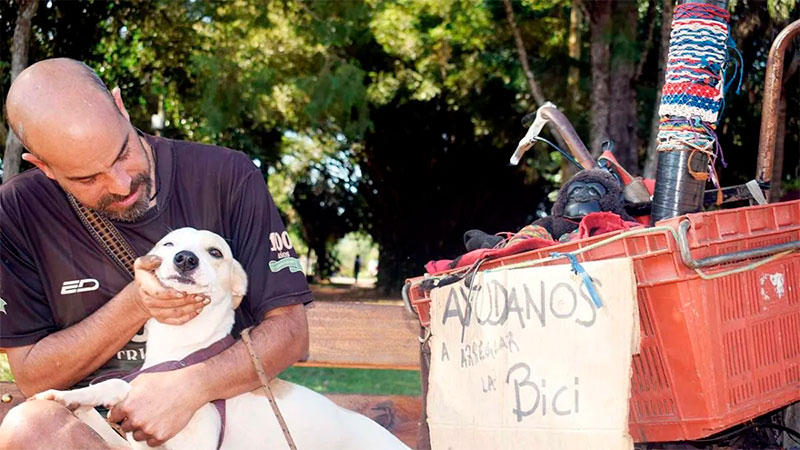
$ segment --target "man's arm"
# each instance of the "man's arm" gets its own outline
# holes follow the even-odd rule
[[[204,299],[192,295],[176,298],[183,295],[174,290],[162,288],[151,273],[161,262],[151,257],[137,259],[136,266],[136,281],[132,282],[102,307],[78,323],[45,337],[34,344],[7,349],[8,359],[18,387],[27,396],[49,389],[67,389],[93,372],[115,355],[138,331],[150,316],[164,322],[180,324],[196,316],[198,308],[202,308]]]
[[[133,432],[134,439],[147,442],[151,446],[161,445],[184,428],[197,409],[212,400],[229,398],[256,389],[261,385],[249,354],[243,342],[239,340],[227,350],[204,362],[175,371],[155,374],[142,374],[132,382],[132,389],[127,398],[113,408],[109,414],[108,421],[117,422],[126,419],[122,424],[123,430]],[[268,376],[272,378],[308,354],[308,326],[304,305],[292,305],[274,309],[268,312],[264,320],[250,331],[253,344]]]
[[[127,298],[133,295],[129,286],[93,314],[73,326],[49,335],[32,345],[11,348],[7,349],[8,358],[18,387],[27,396],[49,389],[67,389],[100,367],[107,361],[135,335],[147,319],[143,311],[132,301]]]
[[[252,329],[250,333],[254,348],[268,377],[273,378],[295,363],[307,357],[309,345],[307,316],[303,305],[291,305],[270,310],[263,321]],[[246,346],[241,339],[227,351],[196,366],[189,367],[190,376],[196,377],[202,388],[201,392],[206,402],[221,398],[229,398],[258,388],[261,384]]]

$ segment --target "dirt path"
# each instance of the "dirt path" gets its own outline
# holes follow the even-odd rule
[[[388,295],[384,294],[374,287],[374,283],[361,281],[356,285],[352,284],[352,279],[333,279],[334,282],[314,284],[310,285],[315,301],[402,301],[399,291]]]

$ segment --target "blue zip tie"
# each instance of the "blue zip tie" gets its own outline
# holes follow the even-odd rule
[[[553,252],[549,255],[554,258],[565,257],[569,259],[573,272],[581,277],[584,285],[585,285],[592,300],[596,308],[599,309],[602,307],[602,302],[591,278],[579,262],[574,254],[570,253],[565,253]]]

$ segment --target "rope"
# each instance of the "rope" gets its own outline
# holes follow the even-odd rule
[[[509,270],[532,267],[556,260],[568,254],[577,256],[578,255],[629,237],[634,236],[653,234],[659,234],[662,232],[669,232],[673,237],[676,243],[680,240],[677,232],[674,228],[667,226],[657,226],[653,227],[627,231],[571,252],[559,254],[552,253],[549,257],[496,267],[491,269],[486,269],[485,272],[491,272],[501,270]],[[694,269],[703,280],[710,280],[751,270],[776,260],[798,250],[789,250],[738,268],[712,274],[703,273],[700,269]]]
[[[263,366],[255,351],[249,333],[250,327],[241,330],[241,337],[250,356],[265,394],[281,429],[283,433],[288,446],[290,450],[297,450],[295,443],[289,431],[288,427],[278,406],[269,384],[269,378],[263,370]]]
[[[798,250],[789,250],[775,254],[769,257],[742,267],[712,274],[703,273],[700,269],[695,269],[695,272],[704,280],[710,280],[751,270],[781,258],[790,254]]]
[[[655,226],[657,227],[644,228],[627,231],[579,249],[568,253],[576,256],[583,253],[609,244],[628,237],[640,235],[655,234],[665,231],[671,232],[677,243],[678,235],[676,230],[668,226]],[[492,269],[486,269],[486,273],[500,270],[510,270],[535,266],[554,261],[563,257],[561,256],[552,256],[535,260],[525,261],[518,263],[500,266]]]
[[[663,232],[669,232],[677,244],[680,240],[677,231],[669,226],[657,226],[626,231],[571,252],[560,253],[554,252],[547,257],[533,260],[499,266],[489,269],[483,269],[484,273],[506,270],[512,270],[537,266],[563,258],[571,258],[581,254],[633,236],[656,234]],[[798,250],[789,250],[768,257],[741,267],[721,272],[710,274],[704,272],[699,269],[694,270],[703,280],[710,280],[748,271],[774,261],[790,254]],[[473,271],[473,281],[480,271],[480,266],[484,261],[479,259],[476,263],[463,269],[465,275]],[[433,287],[438,287],[438,281],[446,277],[431,276],[410,285],[414,287],[426,282],[432,282]]]

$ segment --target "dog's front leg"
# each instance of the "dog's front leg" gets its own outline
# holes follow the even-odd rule
[[[48,390],[35,395],[29,399],[57,401],[72,411],[83,406],[92,407],[102,405],[109,408],[115,405],[127,396],[130,390],[130,385],[125,381],[118,379],[111,379],[100,383],[83,388],[68,391],[52,390]]]

